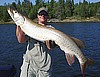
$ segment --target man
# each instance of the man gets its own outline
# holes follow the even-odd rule
[[[19,44],[20,43],[23,43],[27,41],[28,41],[28,44],[26,53],[23,58],[24,58],[23,63],[21,67],[21,72],[20,77],[50,77],[51,75],[51,56],[49,55],[49,51],[51,48],[51,41],[47,40],[49,41],[44,42],[44,43],[31,38],[24,33],[19,26],[17,26],[16,31],[16,35],[18,39]],[[38,16],[37,14],[38,20],[38,24],[42,24],[40,25],[45,26],[47,25],[48,13],[47,8],[43,7],[39,9],[38,12]]]

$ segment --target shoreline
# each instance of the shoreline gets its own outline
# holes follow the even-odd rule
[[[72,23],[85,22],[100,22],[100,19],[92,17],[91,18],[87,18],[83,19],[79,18],[68,17],[65,19],[61,20],[53,18],[54,19],[48,19],[48,21],[46,22],[51,23]],[[15,24],[14,21],[4,22],[5,21],[0,21],[0,24]],[[33,21],[37,22],[37,20],[35,18]]]
[[[72,17],[66,17],[66,18],[62,20],[56,19],[55,18],[53,19],[48,20],[48,22],[59,22],[57,23],[62,22],[73,22],[71,23],[78,22],[100,22],[100,19],[98,18],[93,17],[87,18],[82,18],[78,17],[80,18]]]
[[[0,24],[16,24],[12,21],[8,22],[1,22],[0,20]]]

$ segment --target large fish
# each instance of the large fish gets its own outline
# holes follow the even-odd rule
[[[6,10],[8,10],[8,12],[13,20],[16,24],[16,25],[20,26],[23,31],[29,36],[35,39],[43,42],[47,40],[51,40],[53,41],[59,46],[61,50],[65,52],[68,63],[70,66],[74,61],[74,55],[77,57],[78,61],[79,61],[83,76],[84,76],[84,73],[85,69],[87,66],[88,65],[93,63],[93,61],[85,57],[78,46],[77,40],[79,41],[78,39],[72,38],[71,38],[62,32],[58,30],[52,28],[48,28],[44,26],[42,26],[34,22],[27,17],[25,16],[21,13],[15,9],[10,7]]]

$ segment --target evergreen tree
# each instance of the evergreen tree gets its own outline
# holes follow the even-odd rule
[[[99,2],[97,3],[96,4],[97,8],[96,12],[96,16],[100,19],[100,2]]]
[[[71,0],[66,0],[65,11],[66,9],[66,15],[67,17],[71,17],[72,15],[72,5]]]
[[[21,4],[20,0],[16,0],[16,2],[18,1],[17,5],[15,2],[12,2],[12,4],[8,4],[8,5],[5,3],[4,2],[4,6],[0,6],[0,22],[1,20],[6,21],[8,21],[9,17],[10,18],[8,14],[6,9],[3,7],[7,6],[9,5],[14,7],[18,9],[19,10],[20,10],[32,19],[32,20],[37,17],[36,14],[37,16],[37,12],[39,8],[43,6],[48,7],[49,11],[49,17],[52,18],[64,19],[66,17],[76,16],[85,17],[83,18],[88,17],[94,17],[92,16],[97,17],[99,18],[100,16],[100,2],[92,3],[89,2],[89,3],[85,0],[82,1],[84,2],[79,2],[79,4],[77,3],[78,4],[74,4],[74,0],[65,0],[67,1],[63,0],[57,0],[59,1],[53,0],[48,0],[48,2],[45,2],[45,0],[35,0],[36,4],[34,5],[31,4],[33,3],[29,1],[31,0],[25,0],[21,3],[23,4]]]
[[[16,4],[15,2],[12,2],[11,6],[17,9]]]
[[[29,13],[28,17],[33,20],[35,17],[36,19],[37,14],[35,5],[33,8],[32,7]]]
[[[65,4],[64,0],[59,0],[59,2],[57,4],[57,8],[55,13],[55,17],[61,20],[66,17],[65,14]]]
[[[25,4],[29,4],[30,2],[30,0],[24,0]]]
[[[50,10],[49,15],[50,18],[54,18],[55,16],[55,8],[56,10],[55,4],[55,0],[51,0],[50,5],[48,8]]]
[[[64,19],[66,17],[65,14],[65,1],[63,0],[59,0],[59,4],[61,12],[61,19]]]
[[[21,8],[21,4],[20,0],[18,0],[17,9],[21,10],[22,6]]]
[[[3,6],[0,6],[0,22],[3,18]]]
[[[54,6],[55,0],[51,0],[50,5],[50,6],[53,10]]]
[[[37,0],[35,1],[36,5],[35,4],[36,8],[36,10],[37,12],[40,6],[39,5],[39,0]]]
[[[18,5],[22,5],[21,4],[20,0],[18,0]]]
[[[61,13],[60,10],[62,10],[58,8],[60,8],[59,3],[58,1],[57,3],[55,15],[55,18],[60,19],[61,19]]]
[[[83,17],[88,17],[89,11],[87,10],[89,10],[88,6],[88,2],[84,0],[82,4],[80,4],[80,9],[79,13],[80,11],[80,16]]]
[[[75,16],[79,16],[79,7],[78,3],[74,6],[73,15]]]
[[[72,17],[74,13],[74,0],[72,0]]]
[[[44,6],[44,4],[43,0],[39,0],[39,6],[38,4],[39,8]]]
[[[89,7],[88,2],[84,0],[83,4],[84,6],[84,17],[89,17]]]
[[[27,15],[28,15],[31,9],[31,2],[28,1],[30,0],[24,0],[24,2],[22,2],[22,11]]]
[[[7,22],[9,18],[6,7],[4,5],[3,10],[3,19],[1,19],[5,22]]]
[[[36,11],[38,11],[38,9],[44,5],[44,2],[41,0],[37,0],[35,1],[36,3],[35,7],[36,5]]]
[[[100,20],[100,6],[97,11],[96,15]]]

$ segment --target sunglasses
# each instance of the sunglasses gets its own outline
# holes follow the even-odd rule
[[[44,15],[44,16],[48,16],[48,13],[46,12],[41,12],[37,15],[41,16]]]

